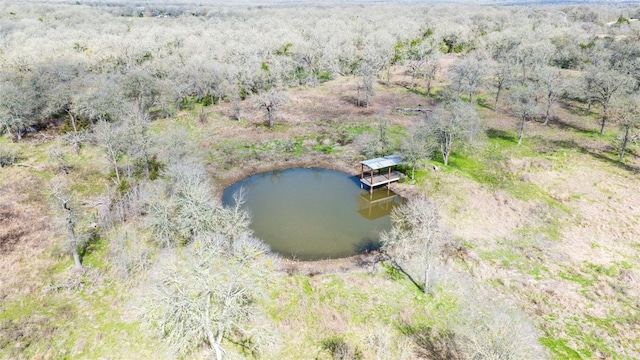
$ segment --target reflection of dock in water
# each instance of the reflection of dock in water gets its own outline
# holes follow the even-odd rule
[[[372,192],[366,191],[362,191],[358,199],[359,203],[358,212],[364,217],[370,220],[372,220],[389,215],[393,208],[402,204],[403,201],[401,197],[390,190],[386,188],[379,188]]]

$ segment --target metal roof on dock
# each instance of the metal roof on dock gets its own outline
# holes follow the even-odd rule
[[[362,161],[361,160],[361,164],[366,166],[373,170],[376,170],[393,166],[403,164],[402,157],[399,155],[390,155],[378,158]]]

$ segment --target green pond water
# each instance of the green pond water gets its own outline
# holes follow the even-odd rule
[[[376,189],[371,195],[367,189],[361,189],[359,178],[337,171],[315,168],[295,168],[261,173],[243,179],[224,190],[223,197],[223,204],[229,206],[234,204],[233,194],[243,188],[245,193],[245,208],[251,213],[252,219],[251,227],[255,235],[269,245],[273,251],[285,257],[303,260],[312,260],[345,257],[379,248],[379,232],[390,228],[389,214],[393,208],[403,203],[404,199],[385,188]]]

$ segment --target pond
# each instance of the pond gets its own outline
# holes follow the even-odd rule
[[[316,168],[294,168],[260,173],[244,179],[228,187],[223,194],[223,205],[234,206],[233,194],[242,188],[245,193],[245,201],[244,208],[250,212],[252,217],[252,229],[255,235],[269,245],[273,251],[285,257],[301,260],[313,260],[345,257],[379,248],[379,233],[390,228],[389,214],[393,208],[403,203],[404,199],[386,188],[376,189],[372,194],[367,190],[361,189],[359,178],[338,171]]]

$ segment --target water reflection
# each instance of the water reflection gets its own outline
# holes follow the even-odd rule
[[[233,205],[233,193],[242,187],[246,190],[245,206],[252,214],[252,229],[257,236],[270,245],[273,250],[287,257],[305,260],[342,257],[374,250],[379,248],[379,233],[390,227],[389,214],[392,209],[402,203],[403,199],[386,188],[377,189],[371,194],[360,189],[359,181],[354,181],[354,177],[335,171],[323,169],[305,169],[297,168],[257,174],[237,182],[224,191],[223,200],[224,205]]]
[[[370,220],[371,220],[390,215],[391,211],[397,206],[403,204],[403,199],[392,191],[385,187],[384,187],[373,190],[373,192],[361,190],[358,200],[358,213],[362,216]]]

